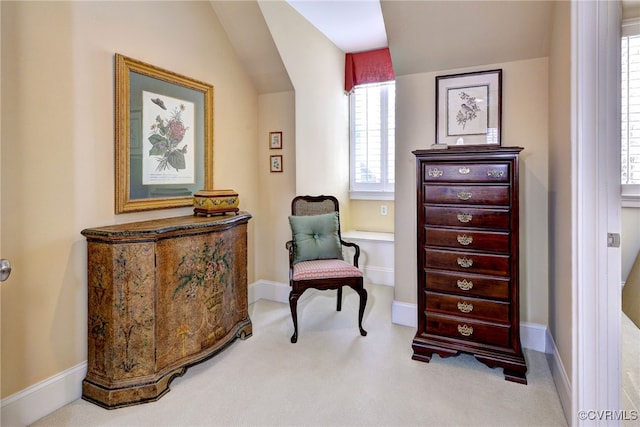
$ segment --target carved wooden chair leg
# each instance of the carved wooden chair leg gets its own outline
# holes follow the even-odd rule
[[[341,311],[342,301],[342,290],[343,290],[342,286],[337,289],[337,311]]]
[[[365,309],[368,296],[367,292],[364,288],[362,284],[358,285],[360,286],[351,287],[359,294],[360,298],[359,313],[358,321],[360,332],[362,336],[367,336],[367,331],[363,329],[362,324],[363,317]]]
[[[290,307],[294,328],[294,332],[291,338],[291,343],[296,343],[297,341],[298,330],[297,311],[297,302],[300,295],[291,290],[289,297],[289,301]]]

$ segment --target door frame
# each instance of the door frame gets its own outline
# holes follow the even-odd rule
[[[594,411],[620,411],[621,379],[620,375],[621,355],[621,300],[620,283],[621,257],[620,248],[607,248],[607,233],[620,233],[621,226],[620,181],[620,37],[621,5],[619,1],[596,2],[572,0],[572,194],[573,218],[572,243],[574,250],[572,265],[572,322],[572,416],[571,425],[618,425],[611,414]],[[586,414],[587,419],[582,420],[579,411],[593,411]]]

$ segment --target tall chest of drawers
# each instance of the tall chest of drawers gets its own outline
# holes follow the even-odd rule
[[[477,360],[491,367],[502,367],[505,379],[526,384],[526,364],[520,343],[519,322],[519,155],[521,147],[470,146],[464,147],[454,146],[444,150],[419,150],[413,152],[416,157],[417,185],[417,275],[418,329],[412,344],[414,360],[429,362],[434,352],[444,358],[462,352],[474,355]]]

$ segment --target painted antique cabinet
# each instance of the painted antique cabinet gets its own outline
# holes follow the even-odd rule
[[[245,212],[214,217],[189,216],[86,229],[82,231],[88,243],[88,371],[83,383],[83,398],[106,408],[114,408],[156,400],[169,391],[169,384],[174,377],[182,375],[189,366],[211,357],[229,345],[237,338],[246,338],[252,335],[252,325],[248,313],[247,290],[247,225],[252,215]]]
[[[519,322],[519,159],[520,147],[464,146],[438,150],[420,150],[414,152],[417,162],[417,275],[418,327],[413,343],[413,359],[429,362],[434,352],[445,358],[465,351],[490,367],[502,367],[507,380],[526,384],[526,365],[520,341]]]

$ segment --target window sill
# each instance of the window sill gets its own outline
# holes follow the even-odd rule
[[[355,230],[350,230],[342,233],[342,238],[346,240],[362,240],[380,242],[385,242],[394,243],[394,233],[386,232],[375,232]]]
[[[640,196],[624,195],[622,195],[622,207],[625,208],[640,208]]]
[[[385,200],[392,201],[396,198],[393,192],[384,192],[362,191],[350,191],[349,193],[350,199],[355,200]]]
[[[621,186],[621,195],[622,207],[640,208],[640,185],[633,185],[627,184]]]

